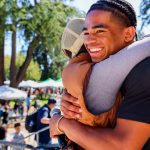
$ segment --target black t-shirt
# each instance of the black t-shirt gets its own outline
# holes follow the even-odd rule
[[[121,106],[118,113],[118,118],[122,118],[126,119],[131,120],[142,122],[150,124],[150,57],[148,57],[134,67],[128,75],[125,81],[122,86],[122,91],[124,98],[122,102]],[[143,149],[144,150],[150,150],[150,138],[147,143],[145,145]]]

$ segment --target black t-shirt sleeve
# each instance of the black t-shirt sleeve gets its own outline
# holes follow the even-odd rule
[[[135,66],[128,75],[122,87],[122,91],[124,98],[122,102],[121,106],[119,109],[118,116],[116,117],[120,118],[137,121],[146,123],[150,124],[150,57],[147,58]]]

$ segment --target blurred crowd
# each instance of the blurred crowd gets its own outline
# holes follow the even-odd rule
[[[35,111],[35,110],[45,108],[43,107],[49,106],[49,102],[53,99],[55,101],[55,105],[52,107],[55,107],[56,105],[57,109],[60,105],[61,96],[63,92],[63,89],[61,88],[40,88],[36,89],[28,88],[27,90],[26,88],[27,96],[25,100],[15,100],[7,101],[1,100],[0,103],[0,136],[1,134],[0,140],[8,140],[7,137],[7,130],[10,126],[14,128],[15,132],[13,135],[13,138],[12,136],[11,141],[18,141],[14,139],[16,138],[22,138],[25,136],[21,132],[20,130],[21,126],[20,122],[23,123],[23,127],[24,125],[26,116],[30,114]],[[48,107],[49,108],[48,113],[50,113],[51,109],[52,108]],[[46,126],[41,125],[40,129]],[[46,117],[50,118],[50,114]],[[42,114],[45,115],[45,112]],[[7,147],[4,148],[7,149]]]

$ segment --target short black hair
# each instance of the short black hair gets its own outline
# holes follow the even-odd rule
[[[19,123],[15,123],[14,126],[15,128],[19,126],[21,126],[21,124]]]
[[[51,99],[51,97],[48,101],[48,105],[51,104],[55,104],[56,102],[56,100],[55,99]]]
[[[134,9],[132,5],[128,2],[125,0],[99,0],[91,6],[87,13],[87,14],[92,11],[95,10],[102,10],[112,12],[112,14],[120,19],[123,24],[127,26],[127,27],[132,26],[136,28],[137,24],[136,14]]]

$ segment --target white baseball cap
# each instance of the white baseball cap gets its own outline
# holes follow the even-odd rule
[[[73,19],[68,22],[64,30],[61,40],[61,48],[68,57],[70,57],[74,56],[78,53],[81,48],[83,44],[83,34],[82,34],[84,22],[86,20],[83,18],[75,18],[77,19]],[[69,54],[70,56],[67,55]]]

